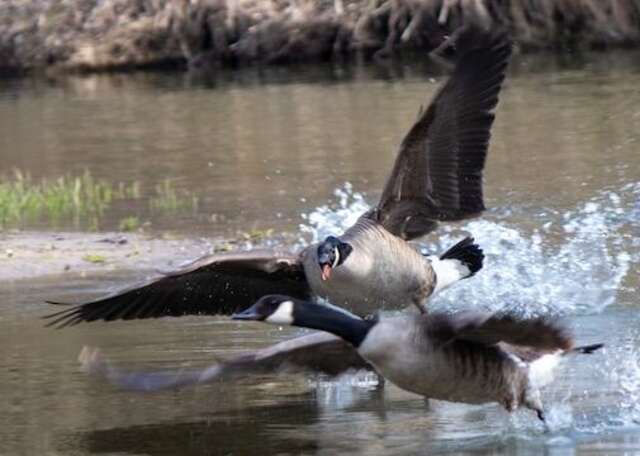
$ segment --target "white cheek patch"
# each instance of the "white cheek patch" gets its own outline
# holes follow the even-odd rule
[[[336,246],[334,249],[335,259],[332,265],[332,268],[334,268],[339,264],[340,258],[340,253],[338,248]]]
[[[291,325],[293,322],[293,309],[294,303],[291,301],[283,301],[278,307],[275,312],[265,319],[265,321],[273,324],[282,325]]]

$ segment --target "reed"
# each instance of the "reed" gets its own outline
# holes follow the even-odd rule
[[[152,210],[159,211],[174,211],[188,209],[195,211],[198,209],[199,201],[198,197],[186,191],[179,192],[175,187],[170,179],[164,179],[161,183],[157,184],[154,189],[155,193],[153,197],[149,200],[149,204]]]
[[[105,212],[110,208],[115,201],[124,200],[139,200],[144,198],[139,182],[114,184],[102,179],[96,179],[88,170],[77,176],[66,175],[55,179],[44,179],[36,181],[27,173],[15,169],[11,175],[0,179],[0,228],[15,227],[41,222],[56,226],[69,220],[75,225],[87,224],[91,229],[98,229]],[[198,198],[189,192],[176,190],[171,181],[167,179],[157,186],[148,197],[149,210],[170,212],[187,209],[197,209]],[[122,218],[119,228],[123,230],[135,230],[141,225],[136,214]]]
[[[113,198],[113,187],[104,181],[94,179],[90,173],[86,172],[79,176],[65,176],[52,180],[44,179],[36,183],[28,174],[15,170],[12,177],[0,180],[0,227],[11,226],[46,219],[55,225],[65,218],[97,220],[109,206]]]

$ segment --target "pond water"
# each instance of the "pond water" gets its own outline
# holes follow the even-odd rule
[[[145,277],[149,270],[46,276],[12,281],[0,277],[0,454],[214,454],[299,453],[430,454],[454,451],[459,454],[640,454],[640,309],[637,299],[640,245],[640,53],[627,52],[563,57],[543,55],[515,59],[499,104],[485,179],[487,212],[480,219],[442,226],[422,241],[427,249],[438,250],[470,231],[487,252],[486,269],[433,300],[436,308],[510,309],[521,314],[560,313],[574,329],[581,343],[606,342],[606,349],[596,355],[568,358],[556,382],[544,392],[552,429],[545,433],[532,414],[524,411],[510,417],[496,405],[471,406],[424,400],[388,384],[383,390],[368,378],[349,376],[332,381],[304,376],[274,376],[184,390],[141,395],[119,391],[80,372],[75,358],[84,344],[99,346],[117,365],[130,368],[168,368],[201,366],[290,337],[300,331],[233,322],[223,318],[190,318],[84,325],[59,331],[43,328],[40,317],[48,312],[44,298],[80,299],[113,291]],[[395,148],[423,105],[443,79],[429,64],[404,64],[363,67],[308,66],[228,71],[207,78],[161,73],[34,79],[0,80],[0,174],[17,167],[37,179],[85,172],[112,182],[141,182],[142,200],[118,202],[104,214],[100,229],[115,229],[122,217],[133,214],[150,223],[147,231],[191,238],[217,238],[255,229],[290,234],[281,240],[259,242],[294,247],[345,227],[376,199],[393,161]],[[164,179],[201,199],[197,210],[168,213],[150,212],[145,200]],[[42,221],[25,226],[36,236],[55,228]],[[56,230],[82,230],[83,223],[63,221]]]

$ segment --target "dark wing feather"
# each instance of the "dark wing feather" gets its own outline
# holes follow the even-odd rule
[[[47,326],[62,327],[97,320],[111,321],[162,317],[167,316],[231,314],[245,309],[265,294],[282,293],[301,299],[310,298],[310,290],[298,257],[269,251],[251,251],[207,256],[195,261],[183,269],[154,279],[103,298],[72,307],[44,317],[51,320]]]
[[[511,42],[505,31],[491,32],[475,27],[468,27],[458,31],[442,46],[455,49],[457,63],[451,76],[435,97],[428,108],[421,114],[402,142],[393,170],[386,184],[378,206],[368,214],[391,232],[405,239],[411,239],[426,234],[434,228],[438,221],[462,219],[476,215],[484,210],[482,187],[482,174],[486,158],[495,108],[511,52]]]
[[[278,373],[282,371],[306,372],[316,372],[332,376],[336,376],[351,370],[373,370],[371,366],[359,356],[356,350],[349,344],[336,336],[326,333],[313,333],[283,342],[203,369],[155,372],[127,372],[114,367],[102,357],[98,350],[85,347],[78,358],[85,372],[102,377],[120,388],[138,391],[153,391],[190,386],[221,380],[240,378],[250,375]]]
[[[482,313],[466,312],[452,315],[433,314],[426,317],[428,322],[426,326],[430,339],[440,340],[444,344],[457,340],[461,340],[484,345],[494,345],[501,343],[528,349],[544,351],[562,350],[566,351],[572,349],[574,343],[573,338],[565,326],[557,322],[544,318],[519,318],[512,315],[495,315]]]

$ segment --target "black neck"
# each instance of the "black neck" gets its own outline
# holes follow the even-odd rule
[[[294,318],[293,325],[312,329],[316,329],[328,332],[338,336],[358,348],[368,333],[371,327],[375,325],[376,321],[368,321],[333,308],[328,306],[307,302],[296,304],[294,311]]]

